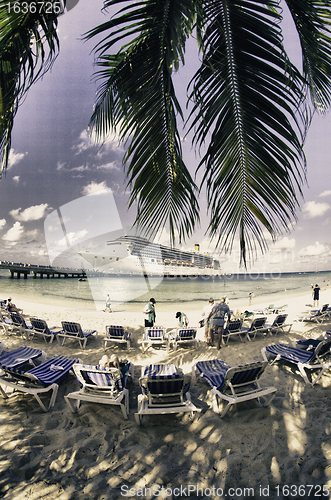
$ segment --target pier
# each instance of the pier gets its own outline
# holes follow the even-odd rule
[[[45,276],[47,279],[54,278],[86,278],[86,272],[82,269],[74,269],[76,270],[61,268],[54,268],[50,266],[42,266],[25,264],[15,263],[3,263],[3,261],[0,265],[0,269],[9,269],[11,276],[9,277],[20,279],[22,275],[24,279],[27,279],[29,275],[32,275],[32,278],[36,279],[38,277],[42,280]]]

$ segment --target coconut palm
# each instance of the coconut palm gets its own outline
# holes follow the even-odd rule
[[[210,215],[208,233],[225,250],[231,250],[235,236],[239,234],[241,255],[244,262],[258,248],[266,249],[266,232],[276,238],[294,220],[305,172],[304,139],[313,111],[325,112],[330,104],[331,48],[330,27],[331,17],[329,1],[268,0],[145,0],[134,2],[119,0],[105,0],[103,8],[113,11],[117,6],[118,12],[104,23],[88,32],[87,38],[99,37],[95,48],[99,89],[90,125],[101,139],[115,129],[127,143],[124,162],[131,191],[130,204],[137,203],[136,223],[150,236],[168,222],[173,242],[177,233],[180,240],[191,234],[199,221],[198,193],[205,185]],[[185,62],[185,48],[190,38],[196,38],[201,63],[188,85],[188,110],[186,116],[177,97],[174,80],[176,72]],[[283,12],[281,6],[286,8],[298,35],[302,54],[302,68],[296,66],[289,58],[284,47],[282,29]],[[198,187],[184,161],[181,148],[181,136],[183,123],[200,156],[198,170],[203,180]],[[3,22],[0,18],[0,48],[9,46],[16,33],[15,19],[9,19],[8,39],[3,36]],[[22,62],[21,71],[28,64],[30,79],[24,78],[24,92],[32,80],[31,70],[36,62],[28,58]],[[55,18],[50,31],[44,31],[45,41],[53,57],[50,40],[54,40]],[[2,111],[2,130],[11,131],[11,123]],[[7,95],[16,103],[20,95],[12,85]]]

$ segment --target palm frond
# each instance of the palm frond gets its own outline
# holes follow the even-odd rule
[[[288,60],[284,52],[279,24],[280,16],[277,12],[275,2],[243,1],[206,1],[207,22],[203,42],[203,63],[191,82],[191,97],[195,102],[191,118],[191,126],[195,131],[193,141],[202,146],[208,139],[209,144],[199,166],[204,169],[203,181],[206,185],[211,221],[208,229],[211,237],[216,237],[219,245],[226,251],[231,250],[235,236],[239,233],[242,260],[246,264],[247,255],[253,256],[258,244],[263,251],[266,247],[264,228],[274,237],[294,219],[297,202],[297,193],[303,180],[305,160],[302,148],[302,130],[300,121],[295,112],[303,98],[301,76]]]
[[[7,166],[11,142],[11,134],[15,116],[20,100],[34,82],[50,68],[57,54],[59,47],[59,42],[56,30],[58,13],[56,12],[49,13],[34,1],[35,10],[29,8],[29,3],[25,2],[21,4],[19,2],[0,0],[0,178]]]
[[[285,0],[290,11],[297,30],[301,46],[302,52],[303,75],[305,79],[307,90],[310,94],[312,103],[314,108],[321,112],[325,112],[330,105],[331,101],[331,87],[330,83],[331,73],[331,8],[329,0],[311,0],[304,2],[296,0]]]
[[[101,69],[95,76],[103,81],[99,88],[98,97],[90,125],[96,132],[99,137],[103,137],[116,128],[122,140],[127,139],[129,144],[124,160],[128,176],[128,184],[131,188],[130,205],[137,202],[137,216],[135,222],[147,236],[152,236],[168,222],[172,244],[177,231],[180,240],[191,234],[199,218],[195,192],[196,186],[182,158],[181,143],[177,125],[177,116],[183,119],[183,113],[176,96],[172,80],[172,74],[184,60],[185,44],[194,24],[195,11],[190,0],[167,0],[163,2],[156,0],[148,0],[143,2],[127,5],[114,17],[88,34],[89,38],[105,32],[108,34],[96,45],[97,64]],[[126,42],[115,55],[109,54],[114,44]],[[105,2],[105,8],[118,4],[122,1],[113,0]]]

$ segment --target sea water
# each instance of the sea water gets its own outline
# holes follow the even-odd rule
[[[210,296],[217,300],[223,295],[227,295],[234,309],[237,304],[245,302],[248,307],[249,302],[248,298],[250,293],[254,293],[252,304],[260,302],[268,302],[282,305],[293,295],[306,292],[310,294],[312,284],[318,283],[322,290],[330,285],[331,272],[301,273],[269,275],[253,275],[247,274],[200,278],[188,277],[164,278],[158,277],[126,276],[89,277],[85,282],[74,278],[32,278],[24,279],[10,278],[10,272],[3,269],[0,273],[0,300],[7,299],[12,296],[14,304],[16,296],[32,302],[57,305],[65,307],[98,310],[104,307],[106,297],[109,293],[113,309],[120,304],[125,304],[129,308],[143,304],[152,296],[160,303],[169,304],[169,308],[173,304],[189,302],[207,302]]]

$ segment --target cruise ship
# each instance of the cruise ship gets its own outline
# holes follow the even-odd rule
[[[94,270],[108,274],[163,276],[216,276],[220,274],[220,262],[211,256],[200,253],[199,249],[199,245],[195,245],[195,252],[181,250],[151,242],[139,236],[130,236],[126,235],[112,241],[108,241],[106,245],[106,250],[102,255],[92,250],[86,250],[79,254],[92,265]]]

